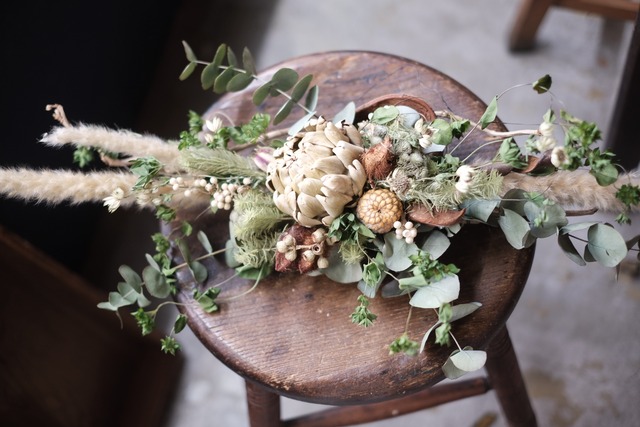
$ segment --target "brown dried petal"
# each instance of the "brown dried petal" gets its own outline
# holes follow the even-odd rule
[[[407,218],[415,222],[433,226],[443,226],[441,227],[450,226],[459,223],[465,213],[465,209],[459,210],[450,210],[439,212],[435,212],[426,206],[419,204],[413,204],[407,211]]]

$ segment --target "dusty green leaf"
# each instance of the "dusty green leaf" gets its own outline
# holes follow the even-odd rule
[[[432,122],[430,126],[438,130],[434,133],[432,141],[434,144],[446,146],[451,143],[453,136],[452,128],[448,121],[438,118]]]
[[[161,268],[154,258],[149,254],[145,254],[145,258],[146,258],[148,264],[153,268],[159,271],[161,271]]]
[[[559,233],[557,238],[558,244],[561,249],[570,260],[579,265],[582,266],[586,265],[586,263],[582,256],[578,252],[570,238],[569,234],[565,234]]]
[[[255,62],[253,56],[248,48],[245,47],[243,50],[242,60],[244,69],[250,74],[256,75],[257,73]]]
[[[213,88],[215,93],[220,94],[225,92],[229,82],[234,76],[237,72],[231,68],[227,68],[219,74],[216,78],[214,82]]]
[[[207,236],[202,230],[197,233],[197,237],[199,241],[207,253],[212,253],[213,249],[211,244]]]
[[[510,209],[503,209],[503,214],[498,218],[498,223],[504,234],[508,242],[516,249],[522,249],[526,247],[529,239],[530,226],[526,219]]]
[[[133,269],[126,265],[121,265],[119,268],[119,272],[121,276],[125,281],[129,285],[137,292],[140,292],[141,288],[142,280],[140,276]]]
[[[334,116],[333,121],[335,123],[339,123],[344,121],[344,122],[352,125],[354,120],[356,108],[354,102],[349,102]]]
[[[431,258],[437,259],[446,252],[450,245],[450,241],[448,237],[443,233],[437,230],[433,230],[429,235],[425,242],[420,249],[430,254]]]
[[[179,81],[180,79],[182,81],[187,79],[195,70],[197,66],[197,62],[189,62],[182,72],[179,77]]]
[[[170,287],[165,277],[162,273],[151,267],[148,266],[143,269],[143,277],[147,288],[150,294],[155,297],[160,298],[167,298],[170,294]]]
[[[452,379],[458,378],[467,373],[481,369],[485,365],[487,357],[486,352],[477,350],[467,349],[466,348],[461,351],[454,352],[445,363],[442,368],[447,378]]]
[[[203,70],[201,74],[201,81],[202,87],[206,90],[213,87],[215,80],[218,75],[220,71],[220,67],[226,55],[226,50],[227,48],[225,44],[221,44],[217,49],[212,62],[207,65]]]
[[[489,218],[495,209],[498,205],[499,201],[498,199],[490,200],[475,199],[471,199],[463,202],[462,206],[465,210],[465,216],[478,219],[483,222],[487,222]]]
[[[626,243],[618,231],[609,225],[605,224],[595,224],[588,229],[588,249],[593,258],[603,265],[609,267],[614,267],[620,263],[627,255],[627,248]]]
[[[385,106],[377,108],[373,113],[370,120],[373,123],[379,124],[383,125],[391,122],[396,119],[399,115],[399,110],[394,106]]]
[[[479,125],[480,125],[482,129],[485,129],[488,125],[494,121],[497,115],[497,96],[494,97],[490,102],[485,111],[481,117],[479,121]]]
[[[289,100],[280,108],[280,109],[275,115],[273,120],[273,124],[276,125],[283,121],[291,112],[295,104]]]
[[[227,49],[227,61],[230,67],[237,68],[238,66],[238,61],[234,51],[229,47]]]
[[[198,283],[202,283],[206,280],[208,276],[208,272],[205,266],[201,263],[197,261],[193,261],[189,263],[189,267],[191,271],[195,281]]]
[[[395,233],[391,232],[384,235],[384,247],[383,251],[384,262],[388,269],[398,272],[403,271],[410,267],[412,263],[409,257],[412,255],[417,254],[419,249],[415,243],[407,244],[404,240],[395,238]]]
[[[457,275],[449,275],[440,280],[430,284],[419,289],[414,293],[410,301],[410,305],[421,308],[439,308],[442,304],[450,302],[458,298],[460,287],[460,282]]]
[[[258,106],[262,104],[270,94],[270,92],[273,86],[272,82],[267,82],[254,91],[252,100],[254,105]]]
[[[244,89],[252,82],[254,78],[250,73],[240,72],[234,76],[233,76],[227,85],[226,89],[230,92],[235,92],[240,91]]]
[[[291,97],[292,101],[297,102],[304,96],[313,78],[313,74],[307,74],[301,79],[297,82],[293,88],[291,93]]]
[[[197,58],[191,47],[189,46],[187,42],[183,40],[182,42],[186,57],[186,59],[190,62],[196,62]]]
[[[595,178],[597,182],[600,186],[605,186],[610,185],[616,182],[618,178],[618,172],[615,166],[610,163],[598,168],[591,168],[590,172]]]
[[[534,81],[532,85],[534,90],[539,94],[546,93],[550,88],[552,83],[552,79],[550,75],[549,76],[548,74],[543,76],[535,81]]]
[[[319,91],[319,87],[315,84],[307,93],[307,95],[305,99],[305,107],[310,111],[315,111],[317,106]]]
[[[174,327],[173,328],[175,333],[180,333],[186,327],[187,323],[187,317],[183,314],[179,314],[176,319],[174,323]]]
[[[273,87],[283,92],[287,91],[294,87],[298,80],[298,74],[295,70],[288,68],[281,68],[274,74],[270,81]]]
[[[483,305],[478,302],[472,302],[468,303],[460,304],[452,306],[452,313],[449,322],[453,322],[467,316],[475,311]]]

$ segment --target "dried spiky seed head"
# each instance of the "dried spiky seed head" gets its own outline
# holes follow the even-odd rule
[[[359,199],[356,210],[356,214],[359,220],[368,228],[376,233],[383,234],[391,230],[396,222],[402,217],[403,209],[401,201],[392,191],[385,189],[375,189],[368,191]]]

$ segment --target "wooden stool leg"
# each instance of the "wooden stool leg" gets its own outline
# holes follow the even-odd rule
[[[542,21],[548,10],[554,2],[554,0],[522,0],[512,27],[509,39],[509,50],[516,51],[527,50],[533,48],[537,31]]]
[[[263,387],[250,381],[245,381],[248,410],[250,427],[282,427],[280,409],[280,396],[269,391]]]
[[[487,350],[488,357],[486,365],[486,369],[491,384],[495,391],[509,425],[521,427],[536,427],[537,423],[518,363],[506,326],[504,326],[491,342]]]

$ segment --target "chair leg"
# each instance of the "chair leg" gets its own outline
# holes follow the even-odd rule
[[[525,427],[536,427],[537,423],[519,366],[506,326],[505,325],[490,343],[487,350],[488,357],[486,365],[486,369],[490,383],[494,389],[508,423],[512,426]]]
[[[554,2],[554,0],[522,0],[512,27],[509,39],[509,49],[512,51],[520,51],[532,49],[535,44],[536,33],[548,10]]]
[[[269,391],[265,388],[255,383],[249,381],[245,381],[248,410],[249,420],[250,427],[282,427],[280,408],[280,396]]]

